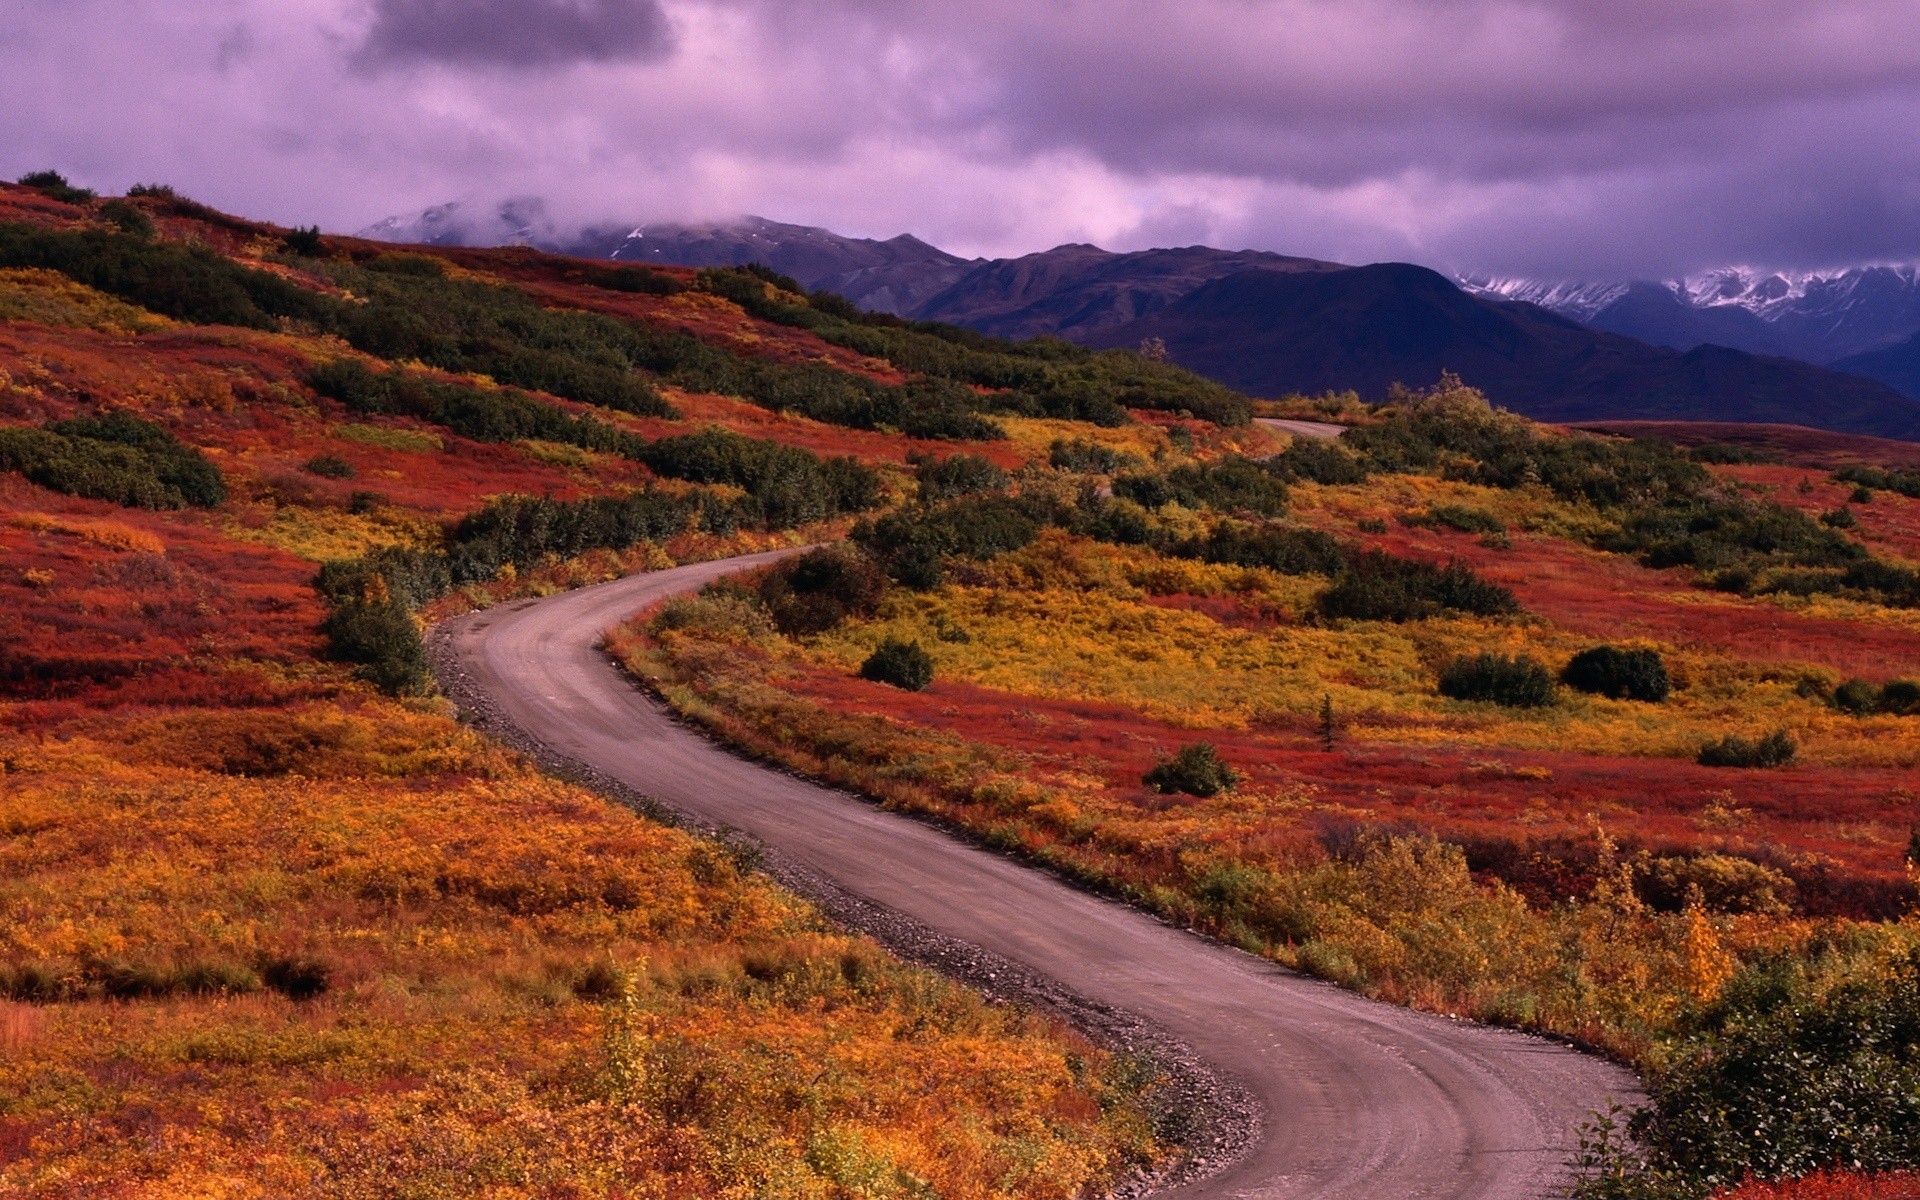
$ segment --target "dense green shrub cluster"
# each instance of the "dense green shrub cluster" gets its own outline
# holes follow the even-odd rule
[[[1881,713],[1896,715],[1910,715],[1920,712],[1920,684],[1909,680],[1895,680],[1878,687],[1864,680],[1855,678],[1842,683],[1835,689],[1832,699],[1835,707],[1854,715]]]
[[[1089,440],[1077,439],[1055,439],[1049,446],[1049,464],[1056,469],[1078,473],[1110,475],[1122,469],[1144,465],[1139,458]]]
[[[1742,499],[1704,499],[1665,505],[1626,515],[1616,534],[1606,540],[1606,548],[1636,554],[1650,567],[1688,566],[1704,571],[1758,564],[1815,567],[1843,567],[1869,557],[1864,547],[1794,508]]]
[[[329,263],[322,267],[330,278],[367,302],[340,311],[334,325],[355,348],[392,361],[415,360],[450,372],[486,374],[502,383],[641,415],[676,416],[649,382],[637,374],[640,337],[635,327],[601,314],[542,307],[531,295],[509,287],[448,276],[441,260],[424,255],[387,252],[363,264]]]
[[[974,455],[959,454],[940,459],[915,455],[910,461],[916,466],[920,500],[924,503],[934,503],[972,494],[1003,491],[1010,481],[1007,473],[987,459]]]
[[[102,205],[97,215],[102,220],[114,226],[121,232],[137,239],[151,239],[156,233],[156,228],[150,217],[140,208],[123,199],[114,199]]]
[[[1867,1173],[1920,1169],[1920,962],[1910,953],[1871,975],[1858,976],[1821,992],[1810,983],[1808,966],[1783,958],[1762,960],[1739,973],[1708,1013],[1702,1033],[1680,1048],[1649,1080],[1649,1104],[1630,1124],[1637,1146],[1611,1135],[1589,1155],[1596,1170],[1578,1189],[1581,1200],[1694,1200],[1745,1179],[1794,1178],[1832,1166]]]
[[[1355,427],[1342,439],[1375,472],[1437,471],[1447,478],[1501,488],[1540,485],[1566,500],[1588,502],[1597,507],[1645,506],[1698,495],[1712,481],[1705,469],[1683,456],[1671,443],[1652,439],[1625,441],[1584,436],[1549,436],[1519,417],[1490,407],[1482,396],[1452,379],[1425,393],[1400,393],[1381,424]]]
[[[937,588],[944,578],[943,558],[949,556],[981,560],[1017,550],[1032,542],[1040,525],[1018,502],[1005,497],[985,496],[967,498],[937,506],[902,510],[856,526],[851,535],[854,541],[874,555],[883,565],[889,577],[907,587],[922,590]]]
[[[1864,488],[1888,491],[1912,498],[1920,498],[1920,471],[1877,468],[1859,465],[1842,467],[1833,473],[1832,478],[1838,482],[1852,483]]]
[[[1755,741],[1732,734],[1708,743],[1698,752],[1697,761],[1703,766],[1742,768],[1773,768],[1791,764],[1797,755],[1797,744],[1790,734],[1783,730],[1778,730]]]
[[[879,473],[850,457],[820,458],[809,451],[712,427],[694,434],[659,439],[632,453],[659,475],[702,483],[726,484],[746,490],[749,498],[738,519],[743,523],[785,528],[872,509],[885,498]]]
[[[38,191],[52,199],[68,204],[83,204],[95,198],[95,191],[74,186],[59,172],[51,170],[41,170],[22,176],[17,182],[21,185]]]
[[[426,692],[431,679],[430,667],[415,619],[407,607],[394,599],[354,597],[336,606],[322,627],[334,658],[357,665],[362,676],[384,691],[400,696]]]
[[[1223,520],[1206,538],[1180,543],[1169,550],[1177,556],[1248,567],[1260,567],[1289,575],[1317,574],[1331,576],[1338,574],[1346,564],[1346,554],[1339,542],[1324,532],[1295,526],[1279,525],[1251,525]]]
[[[1485,653],[1456,659],[1445,666],[1439,674],[1438,689],[1442,695],[1459,700],[1489,702],[1509,707],[1524,708],[1543,707],[1552,703],[1554,695],[1554,678],[1543,665],[1525,655],[1513,657]]]
[[[931,659],[917,641],[888,638],[882,642],[862,664],[858,672],[862,678],[910,691],[922,691],[932,682],[934,673]]]
[[[1303,480],[1326,485],[1349,485],[1364,482],[1369,474],[1368,464],[1337,440],[1296,437],[1288,449],[1268,460],[1272,469],[1284,478],[1292,480]]]
[[[273,329],[282,317],[330,327],[344,308],[342,303],[263,271],[244,268],[204,246],[155,241],[101,229],[51,230],[32,225],[0,223],[0,267],[33,267],[58,271],[81,283],[162,314],[190,322]]]
[[[1192,508],[1209,508],[1223,513],[1244,512],[1262,516],[1276,516],[1285,512],[1288,495],[1287,483],[1265,464],[1236,456],[1210,462],[1184,464],[1165,472],[1116,476],[1113,486],[1114,494],[1152,510],[1173,502]]]
[[[136,507],[163,509],[191,506],[211,507],[224,501],[227,492],[219,470],[196,449],[181,443],[161,427],[117,411],[94,417],[53,422],[42,428],[0,428],[0,470],[15,470],[35,483],[54,491]]]
[[[1504,534],[1507,530],[1505,523],[1483,510],[1468,506],[1443,504],[1430,507],[1425,513],[1410,515],[1401,519],[1407,524],[1452,529],[1463,532],[1487,534]]]
[[[1578,691],[1606,696],[1615,699],[1628,699],[1656,703],[1664,701],[1670,693],[1671,681],[1663,659],[1658,651],[1650,649],[1625,649],[1609,645],[1602,645],[1579,652],[1570,661],[1561,674],[1561,681]]]
[[[1706,443],[1686,450],[1688,457],[1697,462],[1705,464],[1724,465],[1774,463],[1782,461],[1777,454],[1760,449],[1727,443]]]
[[[495,443],[535,438],[638,458],[642,440],[595,418],[576,416],[551,403],[511,388],[487,388],[463,382],[436,381],[398,369],[376,373],[355,359],[340,359],[314,368],[307,374],[307,384],[320,394],[340,401],[358,414],[405,415],[443,426],[474,441]]]
[[[887,577],[867,555],[842,548],[822,548],[780,563],[764,575],[757,594],[780,633],[790,636],[808,636],[828,631],[847,619],[874,615],[886,593]]]
[[[1316,602],[1316,610],[1324,617],[1401,622],[1422,619],[1447,610],[1488,616],[1518,613],[1519,605],[1509,590],[1483,580],[1463,564],[1451,563],[1442,568],[1417,560],[1399,558],[1374,549],[1349,557],[1345,568]]]
[[[309,473],[325,478],[346,479],[353,478],[356,473],[351,463],[337,455],[329,454],[320,454],[309,458],[302,466]]]
[[[1210,743],[1199,742],[1190,744],[1158,763],[1143,776],[1143,784],[1163,794],[1179,793],[1205,798],[1233,789],[1243,780],[1243,775],[1221,759],[1216,748]]]

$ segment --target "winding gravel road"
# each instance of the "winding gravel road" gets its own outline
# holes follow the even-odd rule
[[[697,820],[737,828],[856,896],[1042,974],[1081,997],[1134,1014],[1180,1041],[1254,1098],[1260,1126],[1239,1157],[1214,1173],[1159,1194],[1183,1197],[1535,1200],[1558,1191],[1580,1122],[1611,1098],[1632,1099],[1638,1091],[1629,1073],[1544,1040],[1378,1004],[1199,938],[921,823],[735,757],[679,723],[627,680],[598,648],[602,632],[651,603],[780,556],[777,552],[632,576],[602,585],[471,614],[441,631],[443,664],[520,734]]]

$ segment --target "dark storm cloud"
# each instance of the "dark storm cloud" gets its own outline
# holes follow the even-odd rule
[[[1463,270],[1658,274],[1734,260],[1798,267],[1920,255],[1920,5],[1902,0],[970,0],[220,0],[16,0],[0,13],[0,171],[59,166],[104,188],[159,177],[258,215],[341,228],[448,199],[543,194],[557,219],[647,221],[752,212],[881,237],[909,231],[966,253],[1015,253],[1081,239],[1118,247],[1202,241],[1345,259],[1407,258]],[[99,88],[98,79],[140,80],[138,88]]]
[[[374,0],[374,18],[356,58],[361,65],[372,67],[417,60],[528,68],[580,62],[657,59],[671,52],[673,44],[671,26],[656,0]]]

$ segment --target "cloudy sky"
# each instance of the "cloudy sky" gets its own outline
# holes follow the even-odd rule
[[[0,7],[0,174],[52,166],[107,192],[154,180],[247,215],[345,230],[446,199],[541,194],[571,220],[670,220],[750,213],[877,237],[908,231],[964,254],[1009,255],[1082,240],[1118,249],[1201,242],[1359,261],[1406,259],[1463,271],[1583,275],[1666,274],[1732,261],[1796,268],[1920,256],[1920,3],[1910,0],[598,0],[9,0]]]

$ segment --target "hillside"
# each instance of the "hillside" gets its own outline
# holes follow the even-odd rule
[[[1013,338],[1049,335],[1092,346],[1132,347],[1159,337],[1174,361],[1238,389],[1264,395],[1351,389],[1378,400],[1393,382],[1422,387],[1449,369],[1509,407],[1544,420],[1661,420],[1787,422],[1888,437],[1920,437],[1920,403],[1879,382],[1872,363],[1856,374],[1824,370],[1790,358],[1828,361],[1851,346],[1884,344],[1920,322],[1920,297],[1909,274],[1881,267],[1831,279],[1718,277],[1676,286],[1539,284],[1522,280],[1469,282],[1467,291],[1433,272],[1399,263],[1357,268],[1264,252],[1191,247],[1115,253],[1089,245],[1069,245],[1012,259],[967,262],[905,235],[881,243],[757,218],[711,224],[562,232],[531,202],[515,202],[487,214],[449,205],[371,227],[374,236],[469,245],[521,240],[574,254],[705,267],[759,262],[864,307]],[[1889,382],[1907,378],[1893,360]]]
[[[1896,345],[1843,359],[1834,364],[1836,369],[1878,380],[1906,396],[1920,399],[1920,332]]]
[[[1683,353],[1589,330],[1531,305],[1477,300],[1435,272],[1401,263],[1334,271],[1304,272],[1248,271],[1210,282],[1154,315],[1113,328],[1095,340],[1102,345],[1132,345],[1149,336],[1163,339],[1173,360],[1242,390],[1264,395],[1351,389],[1377,399],[1395,382],[1431,380],[1452,370],[1504,405],[1542,420],[1697,420],[1799,423],[1846,432],[1920,438],[1920,406],[1880,384],[1787,360],[1762,358],[1708,345]]]
[[[909,455],[950,456],[956,437],[1012,468],[1066,436],[1152,455],[1171,435],[1114,402],[1222,390],[1159,367],[1085,354],[1066,364],[870,326],[869,349],[920,355],[929,371],[999,370],[1027,384],[1018,401],[879,359],[741,308],[791,315],[764,279],[584,263],[521,250],[410,250],[252,224],[159,189],[105,202],[50,183],[0,190],[0,908],[0,1190],[24,1198],[83,1195],[412,1196],[730,1196],[745,1188],[1067,1198],[1163,1154],[1143,1100],[1152,1076],[1045,1019],[1005,1008],[892,957],[756,872],[753,848],[697,837],[634,814],[459,726],[432,692],[419,636],[423,620],[656,566],[832,537],[913,485]],[[1109,421],[1097,427],[1035,415],[1062,370]],[[1195,425],[1197,442],[1254,434]]]

